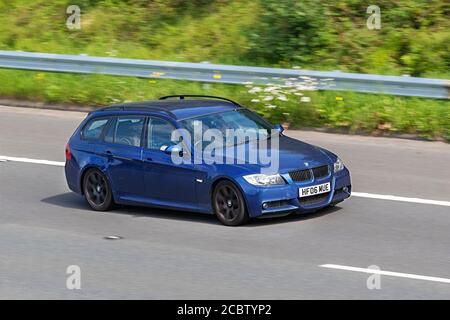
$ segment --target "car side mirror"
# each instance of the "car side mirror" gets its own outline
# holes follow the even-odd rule
[[[284,128],[281,124],[277,124],[274,126],[275,130],[276,130],[280,133],[283,133],[284,132]]]
[[[161,148],[162,151],[167,154],[170,155],[173,153],[177,153],[180,155],[178,156],[183,156],[183,150],[181,146],[179,145],[170,145],[172,146],[168,146]]]

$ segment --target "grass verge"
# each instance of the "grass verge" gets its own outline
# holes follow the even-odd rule
[[[346,92],[324,91],[314,91],[304,93],[311,98],[310,102],[291,101],[280,103],[276,109],[267,109],[250,100],[255,97],[248,93],[246,87],[241,85],[213,84],[186,81],[145,79],[102,75],[92,75],[53,73],[0,69],[0,97],[26,99],[51,103],[72,103],[82,105],[97,106],[118,103],[126,101],[139,101],[152,99],[171,94],[202,94],[223,96],[236,100],[261,114],[273,122],[288,122],[291,128],[318,127],[337,129],[343,132],[376,134],[385,133],[403,133],[414,134],[427,139],[442,139],[450,142],[450,101]]]

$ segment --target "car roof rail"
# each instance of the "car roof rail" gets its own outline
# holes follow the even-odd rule
[[[244,107],[243,106],[236,102],[230,99],[217,96],[205,95],[196,95],[189,94],[185,95],[171,95],[160,97],[159,100],[164,100],[172,98],[180,98],[178,99],[183,100],[186,98],[207,98],[221,100],[229,102],[237,106],[242,107]]]
[[[158,111],[163,112],[169,115],[170,116],[175,117],[175,115],[170,111],[163,107],[151,105],[112,105],[114,106],[110,106],[104,107],[93,111],[91,112],[104,111]]]

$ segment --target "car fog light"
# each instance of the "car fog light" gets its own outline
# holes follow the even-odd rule
[[[267,209],[269,205],[267,204],[269,203],[263,203],[262,206],[263,209]]]

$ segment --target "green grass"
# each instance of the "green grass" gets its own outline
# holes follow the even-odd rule
[[[289,101],[278,105],[276,109],[268,109],[250,100],[255,97],[248,93],[246,87],[241,85],[209,84],[187,81],[145,79],[102,75],[82,75],[10,70],[2,69],[0,73],[0,96],[14,98],[35,100],[53,103],[71,103],[89,106],[97,106],[129,101],[137,101],[154,99],[164,95],[177,94],[201,94],[225,96],[236,100],[255,110],[274,122],[289,122],[292,128],[317,127],[335,128],[350,133],[361,132],[372,133],[382,131],[393,133],[413,133],[425,138],[450,140],[450,102],[446,100],[438,100],[345,92],[321,91],[304,92],[311,98],[311,102]]]

